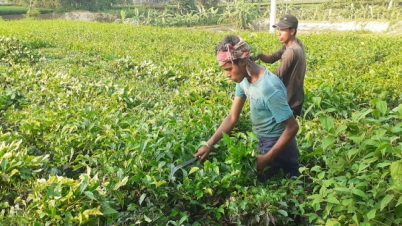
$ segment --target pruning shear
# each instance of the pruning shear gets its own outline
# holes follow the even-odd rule
[[[172,179],[173,177],[175,172],[180,169],[194,162],[199,159],[200,159],[201,156],[197,156],[199,157],[195,157],[192,159],[188,160],[185,162],[184,162],[181,164],[175,167],[174,168],[171,173],[170,176]]]

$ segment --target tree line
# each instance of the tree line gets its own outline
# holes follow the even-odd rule
[[[94,11],[105,10],[111,8],[112,5],[117,4],[123,4],[127,3],[127,0],[10,0],[7,2],[11,3],[29,7],[32,8],[46,8],[58,10],[64,10],[66,11],[80,9]]]

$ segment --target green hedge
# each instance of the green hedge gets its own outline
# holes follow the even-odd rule
[[[25,7],[13,6],[8,6],[0,5],[0,15],[9,15],[26,14],[27,10],[29,9]],[[54,11],[51,9],[47,9],[39,8],[39,10],[41,14],[51,13]]]

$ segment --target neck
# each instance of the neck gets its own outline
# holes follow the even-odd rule
[[[251,62],[250,67],[250,75],[247,75],[247,80],[252,84],[259,80],[259,79],[263,74],[265,72],[265,68],[259,65],[254,62]]]
[[[296,39],[295,35],[294,37],[293,35],[287,43],[286,42],[286,47],[290,47],[291,46],[295,43],[297,42]]]

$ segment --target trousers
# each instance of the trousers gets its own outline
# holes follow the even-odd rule
[[[296,138],[293,138],[275,158],[272,162],[268,163],[268,169],[263,172],[264,173],[258,176],[258,181],[263,182],[270,179],[278,174],[282,171],[286,175],[300,177],[299,166],[299,155],[296,142]],[[257,150],[258,151],[264,154],[270,151],[280,137],[272,138],[262,137],[258,137],[259,139]]]

